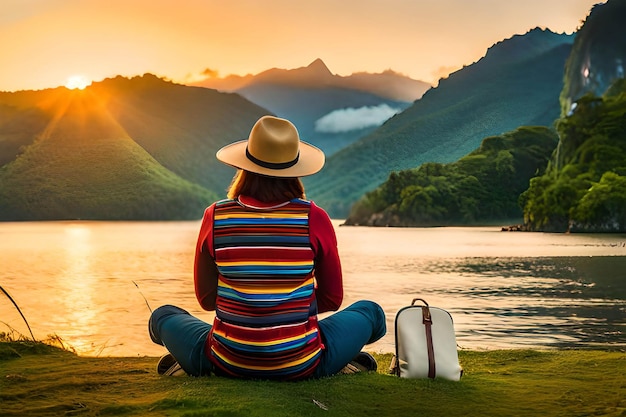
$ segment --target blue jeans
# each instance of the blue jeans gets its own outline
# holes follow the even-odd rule
[[[345,309],[319,321],[320,332],[324,346],[320,362],[313,375],[317,378],[335,374],[339,371],[359,353],[365,345],[379,340],[386,332],[386,321],[384,312],[378,304],[370,301],[358,301]],[[209,375],[214,368],[204,351],[205,343],[212,326],[205,322],[190,315],[187,311],[172,305],[166,305],[156,309],[152,314],[149,323],[149,330],[152,341],[166,347],[187,373],[194,376]]]

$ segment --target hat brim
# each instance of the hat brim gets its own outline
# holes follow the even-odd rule
[[[217,159],[222,162],[233,167],[262,175],[277,177],[299,177],[312,175],[320,171],[324,165],[325,161],[325,155],[320,149],[312,145],[302,141],[299,142],[299,153],[298,162],[290,167],[282,169],[273,169],[264,167],[257,164],[251,160],[246,156],[246,151],[248,140],[243,140],[225,146],[219,150],[216,154]]]

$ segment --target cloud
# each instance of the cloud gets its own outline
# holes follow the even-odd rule
[[[361,129],[380,125],[394,115],[400,112],[402,109],[395,109],[384,103],[377,106],[366,106],[358,108],[348,108],[335,110],[318,119],[315,123],[315,131],[323,133],[338,133]]]

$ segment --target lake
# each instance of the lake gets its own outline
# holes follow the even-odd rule
[[[390,353],[394,348],[393,322],[396,312],[417,297],[426,299],[430,305],[449,310],[454,320],[458,346],[469,349],[579,347],[626,348],[626,235],[608,234],[559,234],[503,232],[497,227],[387,228],[341,227],[339,221],[334,221],[344,273],[344,307],[361,298],[378,302],[387,314],[388,333],[384,339],[365,350]],[[213,314],[201,310],[196,301],[193,286],[193,260],[199,221],[183,222],[44,222],[0,223],[0,285],[10,294],[21,309],[37,339],[56,336],[83,356],[158,356],[165,348],[152,344],[146,331],[150,310],[167,303],[177,305],[208,321],[213,320]],[[28,329],[10,300],[0,293],[0,332],[29,335]]]

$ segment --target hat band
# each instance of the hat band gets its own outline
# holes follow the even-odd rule
[[[294,160],[282,163],[275,163],[263,161],[254,157],[249,151],[247,146],[246,149],[246,156],[249,160],[258,165],[265,168],[278,170],[283,169],[289,168],[293,166],[298,162],[299,158],[299,151]]]

